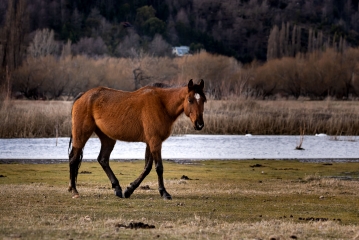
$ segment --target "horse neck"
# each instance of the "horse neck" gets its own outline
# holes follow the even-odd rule
[[[184,109],[184,105],[183,105],[187,92],[187,87],[182,87],[184,88],[168,89],[163,89],[163,93],[164,93],[163,97],[163,101],[162,101],[167,111],[168,115],[172,117],[175,120],[183,113]]]

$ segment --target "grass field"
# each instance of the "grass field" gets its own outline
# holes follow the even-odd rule
[[[0,238],[5,239],[164,239],[359,239],[359,163],[307,163],[285,160],[250,160],[246,161],[200,161],[190,165],[165,162],[165,183],[168,191],[174,199],[170,201],[161,200],[157,190],[157,177],[153,170],[141,185],[144,189],[137,189],[130,199],[119,199],[114,195],[107,177],[98,163],[83,162],[78,179],[79,199],[72,199],[71,194],[67,192],[68,180],[68,164],[0,164]],[[119,179],[123,189],[141,173],[145,161],[111,162],[112,168]],[[184,174],[189,180],[181,179]]]

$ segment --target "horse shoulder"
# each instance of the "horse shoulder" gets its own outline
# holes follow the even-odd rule
[[[144,94],[146,96],[145,100],[142,105],[141,114],[142,123],[146,138],[158,137],[162,141],[166,139],[170,136],[173,124],[173,120],[168,113],[163,103],[163,99],[160,92],[158,92],[158,89],[153,89],[149,88]]]

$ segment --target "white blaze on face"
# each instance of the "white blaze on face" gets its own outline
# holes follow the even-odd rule
[[[194,96],[198,103],[199,103],[200,97],[201,99],[200,94],[197,93],[196,92]]]

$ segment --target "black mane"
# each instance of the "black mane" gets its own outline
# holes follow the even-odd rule
[[[164,83],[156,82],[157,83],[153,83],[149,85],[149,86],[161,88],[170,88],[173,86]]]
[[[191,90],[193,90],[201,96],[204,100],[205,103],[207,100],[202,88],[201,87],[200,85],[196,84],[194,84],[191,88]],[[149,85],[149,86],[153,87],[162,88],[171,88],[175,87],[175,86],[164,83],[158,82],[156,82]],[[182,85],[185,86],[186,86],[186,84]]]

